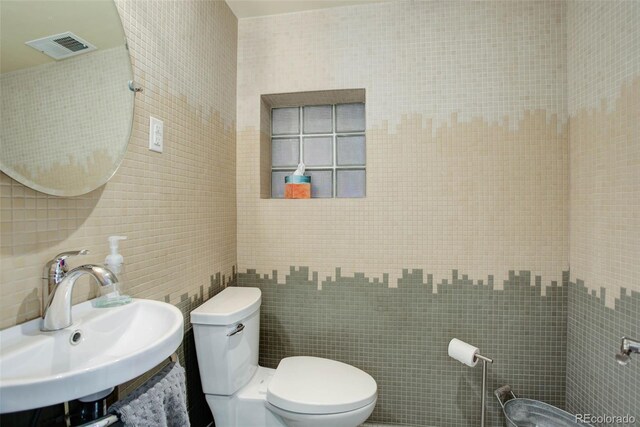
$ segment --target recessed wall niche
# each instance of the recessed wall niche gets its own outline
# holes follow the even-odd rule
[[[365,89],[346,89],[261,95],[260,182],[261,198],[282,198],[281,194],[284,187],[284,176],[292,174],[301,159],[306,164],[308,175],[312,176],[312,198],[351,198],[366,197],[366,152]]]

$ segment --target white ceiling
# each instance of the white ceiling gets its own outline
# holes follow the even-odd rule
[[[253,17],[288,13],[327,8],[379,2],[386,0],[291,0],[287,1],[275,0],[225,0],[238,19]]]
[[[94,0],[88,1],[66,0],[38,0],[20,1],[0,0],[0,50],[2,54],[0,65],[0,72],[4,73],[56,61],[48,56],[25,44],[25,42],[43,37],[70,31],[102,50],[125,44],[125,37],[116,7],[112,0]]]

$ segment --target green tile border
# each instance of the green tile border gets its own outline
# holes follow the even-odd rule
[[[422,270],[404,270],[396,288],[389,288],[389,275],[384,275],[381,280],[368,278],[362,272],[346,278],[338,267],[334,278],[321,281],[322,290],[318,290],[318,274],[304,267],[291,267],[282,284],[278,284],[278,274],[258,275],[253,269],[238,274],[238,286],[257,286],[262,292],[260,364],[274,368],[281,358],[293,355],[314,355],[344,361],[371,373],[378,382],[379,394],[377,406],[369,422],[389,424],[451,426],[479,425],[481,369],[466,367],[448,357],[446,351],[449,338],[456,337],[475,344],[496,361],[489,371],[489,391],[509,382],[521,396],[539,399],[561,407],[565,406],[565,354],[568,284],[568,272],[563,273],[562,283],[553,282],[543,287],[541,278],[526,271],[510,271],[500,290],[495,289],[495,279],[491,275],[486,280],[474,280],[456,270],[452,271],[451,277],[436,283],[430,274],[425,275]],[[504,426],[504,419],[493,395],[489,393],[489,426]]]

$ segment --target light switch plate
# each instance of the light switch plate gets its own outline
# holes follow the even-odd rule
[[[149,150],[161,153],[163,152],[163,137],[164,133],[163,126],[163,121],[153,117],[150,117],[149,140]]]

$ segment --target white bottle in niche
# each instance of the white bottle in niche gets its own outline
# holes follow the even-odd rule
[[[110,236],[108,239],[110,247],[110,253],[105,259],[105,267],[116,275],[118,282],[111,285],[100,288],[101,296],[95,300],[96,307],[110,307],[122,305],[131,302],[131,297],[122,293],[126,282],[124,263],[124,258],[119,252],[119,241],[127,239],[127,236]]]

